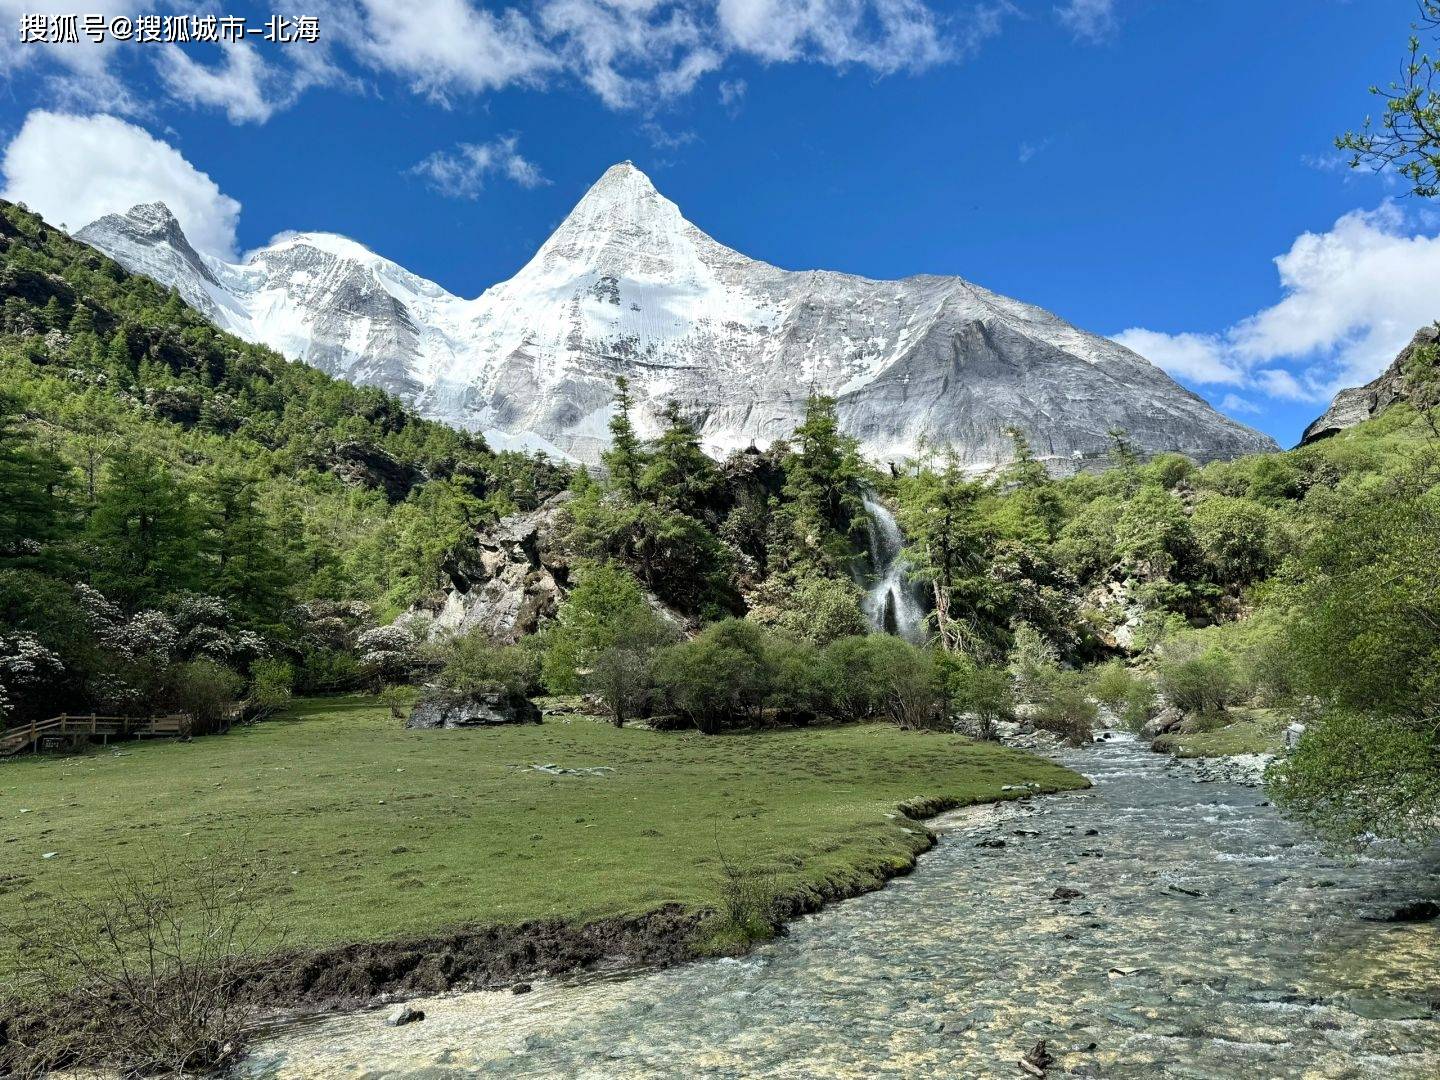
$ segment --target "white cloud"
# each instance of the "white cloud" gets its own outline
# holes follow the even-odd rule
[[[1140,328],[1131,328],[1112,336],[1114,340],[1151,361],[1171,374],[1201,384],[1244,384],[1246,376],[1244,369],[1230,362],[1226,355],[1226,345],[1219,336],[1193,333],[1168,334]]]
[[[210,177],[194,168],[178,151],[134,125],[110,116],[81,116],[40,110],[32,111],[4,153],[0,166],[5,178],[3,198],[23,202],[53,224],[76,230],[108,213],[125,211],[140,202],[164,201],[178,219],[188,238],[198,249],[225,258],[233,257],[240,204],[222,193]]]
[[[435,190],[449,197],[472,199],[477,198],[491,175],[503,176],[522,187],[531,188],[550,183],[537,167],[518,152],[518,139],[513,135],[482,144],[459,143],[452,151],[437,151],[411,169],[412,174],[424,177]]]
[[[126,43],[110,40],[96,44],[80,33],[78,43],[19,42],[19,30],[22,14],[56,16],[76,14],[81,7],[70,0],[0,0],[0,76],[36,64],[47,63],[51,69],[44,79],[48,102],[54,106],[86,110],[102,107],[113,113],[136,113],[144,110],[111,67]],[[134,6],[121,0],[89,0],[83,7],[84,14],[132,17]]]
[[[225,48],[220,60],[208,64],[183,47],[125,48],[123,42],[30,46],[0,37],[0,71],[40,62],[54,70],[47,78],[50,100],[113,112],[144,111],[150,102],[137,103],[116,72],[153,64],[170,99],[194,106],[221,109],[233,123],[263,122],[317,84],[347,83],[352,90],[361,84],[340,67],[342,59],[404,80],[412,90],[447,106],[460,96],[577,80],[612,108],[654,109],[658,103],[690,93],[701,79],[720,70],[738,54],[770,62],[813,62],[840,68],[862,66],[882,75],[919,70],[966,55],[1000,31],[1005,16],[1018,13],[1010,0],[979,3],[964,14],[932,6],[933,0],[523,0],[504,7],[471,0],[315,0],[310,7],[321,23],[321,42],[263,56],[247,44]],[[71,13],[67,0],[0,0],[0,14],[14,26],[22,13]],[[731,79],[719,91],[726,108],[735,108],[744,92],[744,80]],[[116,0],[101,0],[86,10],[134,16]]]
[[[1037,142],[1022,141],[1018,150],[1017,157],[1020,164],[1027,164],[1051,145],[1052,139],[1048,137]]]
[[[919,0],[717,0],[716,10],[720,28],[730,44],[767,62],[811,60],[836,66],[859,64],[883,73],[923,69],[953,56],[954,44],[945,37],[935,13]],[[977,24],[992,24],[998,7],[979,10],[963,30],[973,32]]]
[[[267,95],[264,84],[273,82],[273,73],[251,45],[242,43],[225,47],[222,62],[214,66],[207,66],[197,62],[181,49],[165,49],[157,52],[157,64],[162,78],[173,97],[190,104],[222,108],[232,123],[265,122],[281,106],[281,100]]]
[[[1091,42],[1103,41],[1118,30],[1119,22],[1114,9],[1116,0],[1069,0],[1055,9],[1059,21],[1077,38]]]
[[[748,90],[748,85],[744,79],[736,79],[732,80],[722,80],[718,87],[719,100],[724,107],[733,113],[739,109]]]
[[[1355,211],[1342,216],[1327,233],[1304,233],[1275,261],[1284,298],[1218,334],[1168,334],[1135,328],[1114,337],[1180,378],[1203,384],[1249,386],[1278,399],[1325,401],[1339,389],[1367,382],[1386,367],[1419,328],[1440,318],[1440,235],[1435,234],[1436,223],[1418,215],[1419,228],[1392,202],[1372,211]]]
[[[1258,414],[1263,412],[1264,410],[1249,400],[1234,393],[1227,393],[1221,403],[1222,410],[1231,413],[1243,413]]]
[[[443,102],[455,93],[497,90],[516,83],[533,83],[558,67],[558,60],[538,37],[531,20],[512,7],[497,15],[466,0],[409,0],[404,4],[388,0],[360,0],[355,6],[340,1],[328,14],[337,35],[369,65],[408,78],[413,89]]]

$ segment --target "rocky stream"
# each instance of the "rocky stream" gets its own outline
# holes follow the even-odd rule
[[[1221,781],[1203,783],[1126,736],[1055,755],[1095,780],[1091,791],[959,812],[931,822],[944,838],[909,877],[791,924],[787,935],[741,959],[704,961],[658,972],[617,971],[537,982],[531,993],[467,993],[415,1002],[425,1021],[391,1029],[378,1011],[298,1023],[267,1033],[242,1070],[247,1077],[457,1078],[462,1077],[1024,1077],[1017,1060],[1043,1038],[1054,1060],[1047,1075],[1123,1078],[1371,1078],[1431,1080],[1440,1075],[1440,923],[1426,902],[1440,897],[1440,858],[1372,850],[1351,860],[1328,853],[1280,818],[1260,789]]]

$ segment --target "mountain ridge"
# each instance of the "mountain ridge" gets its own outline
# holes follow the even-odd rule
[[[616,376],[630,377],[641,435],[655,432],[662,403],[673,397],[694,417],[708,451],[719,454],[789,436],[812,389],[838,397],[841,422],[873,459],[895,461],[930,447],[951,446],[965,465],[978,470],[1009,460],[1011,427],[1019,428],[1054,468],[1105,453],[1111,429],[1124,428],[1145,451],[1177,450],[1203,460],[1277,449],[1272,440],[1222,415],[1138,355],[1038,308],[991,292],[960,277],[920,275],[885,282],[827,270],[785,271],[731,249],[700,230],[630,162],[608,168],[519,272],[467,300],[336,233],[286,233],[234,265],[193,251],[176,222],[157,221],[156,203],[94,221],[76,235],[128,267],[171,286],[223,328],[348,379],[393,391],[429,417],[482,433],[497,447],[536,450],[594,462],[606,446]]]

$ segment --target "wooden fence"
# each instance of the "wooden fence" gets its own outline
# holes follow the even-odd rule
[[[191,726],[191,716],[182,713],[161,716],[135,717],[63,714],[43,720],[32,720],[0,732],[0,757],[14,755],[49,738],[100,736],[104,740],[113,735],[158,736],[178,736],[188,734]]]

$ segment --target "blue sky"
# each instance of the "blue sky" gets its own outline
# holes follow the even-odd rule
[[[1396,72],[1414,12],[1409,0],[1211,0],[1203,4],[1116,0],[951,4],[906,0],[545,0],[508,7],[471,0],[327,0],[306,7],[321,18],[321,46],[19,45],[21,12],[81,10],[49,0],[0,0],[0,133],[7,192],[68,225],[149,190],[211,221],[202,246],[246,250],[289,228],[338,231],[465,296],[513,274],[608,164],[632,158],[700,228],[740,251],[788,268],[831,268],[876,277],[950,273],[1051,309],[1086,329],[1118,336],[1229,413],[1291,444],[1333,390],[1375,373],[1422,322],[1440,317],[1440,209],[1407,198],[1387,179],[1348,171],[1330,141],[1371,109],[1366,87]],[[220,11],[261,23],[272,9],[233,2]],[[134,15],[136,9],[99,0],[82,10]],[[146,11],[198,10],[160,2]]]

